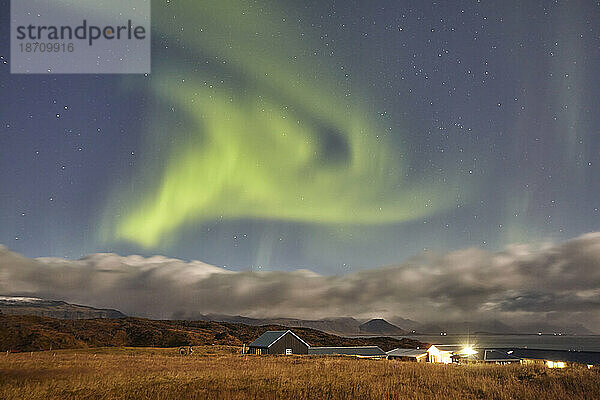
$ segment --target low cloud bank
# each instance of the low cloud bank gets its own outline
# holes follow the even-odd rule
[[[219,313],[260,317],[291,317],[312,319],[332,316],[383,317],[402,316],[421,321],[455,321],[500,319],[508,324],[522,324],[533,321],[543,321],[558,324],[580,323],[595,331],[600,331],[600,232],[584,235],[564,243],[551,245],[515,245],[495,253],[473,248],[437,255],[425,254],[399,265],[366,270],[339,276],[322,276],[306,270],[291,272],[235,272],[196,261],[188,262],[162,257],[120,256],[112,254],[95,254],[79,260],[68,260],[51,258],[29,259],[0,246],[0,294],[42,297],[95,306],[116,308],[128,314],[156,318],[191,318],[204,313]]]

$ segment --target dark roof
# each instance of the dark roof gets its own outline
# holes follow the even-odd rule
[[[269,347],[269,346],[288,332],[289,331],[267,331],[259,337],[249,344],[249,347],[258,347],[265,348]]]
[[[389,356],[396,357],[418,357],[423,356],[427,354],[427,351],[424,349],[404,349],[398,348],[387,352],[388,357]]]
[[[342,355],[365,356],[386,356],[386,353],[377,346],[357,346],[353,347],[309,347],[308,354],[322,355],[333,354]]]
[[[460,345],[441,345],[439,344],[435,345],[436,344],[432,345],[439,349],[437,350],[457,353],[461,351],[466,346]],[[431,346],[427,349],[431,348]]]
[[[285,331],[268,331],[264,333],[259,337],[255,340],[249,344],[249,347],[255,347],[266,348],[270,346],[286,334],[289,333],[295,337],[301,342],[308,347],[311,347],[307,343],[290,330]]]
[[[520,358],[516,357],[511,353],[508,352],[511,350],[493,349],[483,349],[483,360],[486,361],[512,362],[520,361]]]
[[[512,351],[509,355],[516,358],[527,359],[538,359],[554,361],[560,361],[596,365],[600,365],[600,352],[582,351],[554,350],[530,349],[517,348],[513,349],[507,349],[507,351]]]

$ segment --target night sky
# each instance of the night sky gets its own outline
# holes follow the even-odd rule
[[[233,269],[308,269],[325,274],[337,274],[401,262],[423,252],[443,252],[470,247],[495,251],[513,243],[560,242],[600,228],[600,1],[288,1],[152,1],[152,74],[147,75],[10,75],[9,1],[0,1],[0,103],[0,244],[29,257],[50,256],[76,258],[98,251],[195,259]]]

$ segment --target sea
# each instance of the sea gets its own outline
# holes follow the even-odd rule
[[[428,343],[443,345],[455,345],[468,346],[479,348],[504,348],[508,347],[555,350],[590,351],[595,351],[600,352],[600,335],[562,335],[544,334],[540,335],[534,334],[529,335],[511,334],[500,335],[496,334],[448,334],[446,335],[413,335],[398,337],[399,338],[406,337]]]

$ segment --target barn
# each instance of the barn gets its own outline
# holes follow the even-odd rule
[[[290,330],[285,331],[267,331],[251,343],[249,344],[247,354],[254,354],[263,355],[268,354],[284,354],[288,355],[293,354],[307,354],[308,352],[309,345]]]

